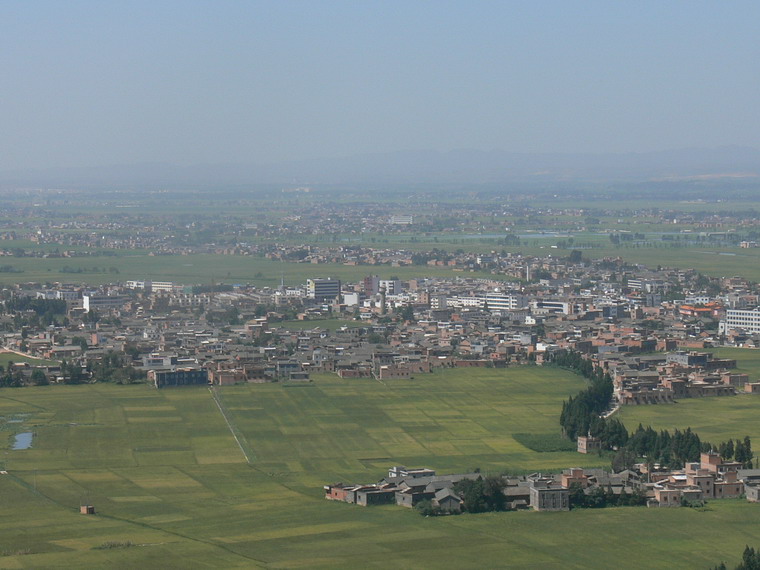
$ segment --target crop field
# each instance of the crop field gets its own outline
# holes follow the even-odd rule
[[[11,362],[16,363],[28,363],[31,365],[39,366],[46,365],[52,365],[59,364],[57,361],[35,358],[23,355],[17,354],[13,352],[0,350],[0,366],[4,368]]]
[[[658,430],[690,427],[699,434],[702,439],[717,444],[730,438],[735,439],[749,435],[754,442],[760,442],[760,396],[741,393],[735,396],[712,398],[679,399],[677,403],[649,406],[628,406],[622,408],[619,417],[631,432],[640,423],[645,426],[649,425]],[[760,350],[741,348],[719,348],[708,350],[718,357],[736,359],[737,365],[736,372],[747,373],[753,382],[760,380]]]
[[[388,265],[379,266],[282,262],[254,256],[243,256],[204,254],[154,256],[143,250],[135,250],[117,255],[63,258],[9,257],[5,263],[10,269],[0,273],[0,285],[31,282],[87,283],[93,285],[133,279],[167,280],[182,284],[249,283],[259,286],[278,286],[283,276],[287,285],[296,286],[313,277],[332,277],[349,281],[357,281],[370,274],[376,274],[385,279],[395,276],[404,279],[427,277],[472,277],[511,280],[503,275],[493,275],[488,271],[465,271],[442,267],[414,266],[392,267]],[[631,263],[640,263],[653,267],[662,266],[692,268],[711,276],[730,276],[740,274],[752,280],[760,280],[760,249],[743,249],[733,246],[646,247],[612,246],[607,240],[595,235],[595,248],[582,250],[583,255],[590,258],[620,257]],[[395,247],[419,251],[437,248],[452,252],[458,249],[475,252],[506,251],[525,255],[567,257],[572,249],[553,249],[559,238],[529,238],[520,246],[501,246],[494,238],[458,239],[446,237],[434,242],[430,237],[412,242],[393,238],[389,244],[362,243],[371,247]],[[576,243],[586,238],[576,235]]]
[[[406,381],[345,380],[326,374],[305,385],[274,384],[227,387],[218,390],[219,407],[207,387],[155,390],[143,385],[121,386],[107,384],[4,389],[0,394],[0,473],[0,568],[136,568],[222,568],[497,567],[534,568],[627,567],[707,568],[721,561],[736,562],[745,544],[755,542],[759,507],[739,501],[713,501],[706,510],[625,508],[554,513],[502,513],[426,519],[409,510],[390,506],[367,508],[323,500],[323,483],[377,481],[390,465],[427,466],[445,473],[480,468],[486,474],[608,465],[609,457],[582,456],[570,451],[532,451],[557,448],[557,418],[562,400],[586,385],[577,375],[553,369],[525,367],[500,370],[448,370]],[[31,449],[12,450],[15,433],[32,432]],[[753,425],[740,433],[760,433],[760,419],[745,416]],[[97,516],[78,514],[79,504],[93,504]]]
[[[144,252],[136,252],[130,255],[105,257],[51,258],[12,258],[9,263],[17,272],[0,273],[0,284],[31,282],[52,282],[100,284],[133,279],[167,280],[182,284],[211,283],[251,283],[260,286],[278,286],[283,276],[287,285],[305,284],[307,278],[326,277],[357,281],[369,274],[376,274],[385,279],[394,276],[404,279],[426,276],[431,277],[453,277],[471,274],[454,271],[448,268],[372,266],[352,266],[337,264],[286,263],[253,256],[241,256],[205,254],[151,256]],[[481,271],[477,276],[485,276]]]
[[[289,330],[311,330],[317,328],[332,331],[345,327],[363,327],[368,325],[364,322],[348,319],[329,318],[329,319],[292,320],[274,324],[274,326],[280,326]]]

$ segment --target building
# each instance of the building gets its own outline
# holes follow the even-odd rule
[[[678,351],[678,352],[667,354],[666,359],[666,364],[676,364],[683,367],[706,367],[711,355],[707,353],[703,353],[682,351]]]
[[[380,288],[379,283],[379,277],[376,275],[371,275],[363,278],[363,291],[366,295],[370,296],[379,293]]]
[[[152,370],[148,371],[148,378],[154,385],[157,388],[176,386],[205,385],[209,385],[209,375],[207,369],[181,368],[174,370]]]
[[[481,298],[483,304],[482,307],[492,311],[506,312],[526,307],[528,305],[528,301],[525,296],[517,294],[494,293],[490,293]]]
[[[89,295],[83,295],[83,307],[86,312],[89,312],[93,310],[104,311],[121,308],[128,300],[128,298],[121,296]]]
[[[339,298],[341,291],[341,281],[329,278],[327,279],[307,279],[307,296],[311,299],[319,301],[333,300]]]
[[[531,312],[534,314],[552,314],[556,313],[567,314],[572,314],[572,307],[571,303],[557,300],[541,299],[534,299],[530,304]]]
[[[133,280],[126,281],[126,288],[137,289],[143,289],[149,292],[157,292],[161,291],[166,292],[172,292],[176,287],[173,282],[163,281],[153,281],[147,280],[143,281]]]
[[[387,295],[399,295],[402,291],[401,281],[394,279],[390,279],[388,280],[379,280],[379,292],[384,290]]]
[[[756,307],[752,309],[727,309],[724,320],[719,323],[719,333],[724,334],[730,330],[739,329],[752,334],[760,333],[760,307]]]
[[[590,436],[578,436],[577,441],[577,451],[584,454],[593,453],[601,451],[601,440],[598,438]]]
[[[428,468],[413,468],[411,469],[404,466],[394,466],[388,469],[388,478],[401,477],[419,478],[428,477],[432,477],[436,475],[436,471]]]
[[[566,511],[570,509],[569,498],[569,489],[563,487],[552,479],[544,478],[541,478],[531,481],[530,490],[530,507],[538,511]]]

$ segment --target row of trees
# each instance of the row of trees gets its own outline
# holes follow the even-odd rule
[[[570,487],[570,504],[572,508],[600,508],[616,506],[641,506],[646,504],[647,499],[645,491],[641,488],[630,494],[623,491],[617,495],[613,493],[611,488],[606,489],[600,486],[595,488],[588,494],[585,493],[583,487],[578,483],[573,483]]]
[[[594,366],[592,362],[583,358],[581,354],[574,351],[560,350],[549,355],[548,364],[571,370],[590,380],[591,386],[563,403],[560,421],[564,435],[573,440],[582,435],[590,434],[600,438],[607,448],[624,444],[627,439],[627,432],[622,423],[617,420],[605,420],[600,417],[608,408],[612,400],[614,389],[610,375],[601,368]]]
[[[93,381],[102,382],[114,382],[120,384],[131,384],[139,381],[145,377],[145,373],[136,369],[130,364],[125,363],[124,356],[113,351],[108,351],[100,360],[88,362],[87,369]]]
[[[67,307],[65,300],[42,299],[27,297],[15,297],[4,301],[6,313],[29,311],[33,311],[39,316],[49,313],[62,315],[66,314]]]
[[[750,436],[745,436],[743,440],[734,441],[730,439],[726,442],[720,444],[718,448],[718,452],[724,460],[728,461],[732,460],[743,464],[745,468],[751,468],[753,457]]]
[[[672,435],[666,430],[658,432],[649,426],[645,429],[640,423],[638,428],[630,437],[626,445],[619,448],[613,460],[613,469],[617,471],[630,468],[641,458],[646,457],[651,464],[657,463],[665,467],[674,469],[683,467],[684,463],[699,461],[701,451],[708,451],[711,447],[709,443],[703,443],[695,432],[688,428],[683,432],[677,429]]]
[[[697,434],[688,427],[684,432],[677,429],[672,434],[666,430],[658,432],[650,427],[645,428],[640,424],[635,432],[629,435],[623,423],[616,419],[605,419],[600,416],[609,406],[614,390],[610,375],[577,352],[562,350],[549,355],[549,364],[571,370],[589,379],[591,386],[563,403],[560,421],[564,435],[574,440],[579,436],[588,434],[600,439],[604,448],[617,450],[612,467],[616,471],[629,468],[641,458],[674,469],[683,467],[685,463],[699,461],[701,452],[717,449],[723,459],[727,461],[733,460],[751,468],[753,457],[750,438],[746,436],[743,440],[722,442],[716,449],[709,442],[702,442]]]
[[[735,567],[735,570],[760,570],[760,549],[756,550],[752,547],[746,546],[740,564]],[[712,570],[728,570],[728,569],[724,561],[716,567]]]
[[[697,462],[700,458],[700,453],[717,449],[724,461],[739,461],[746,469],[752,466],[753,455],[750,438],[747,436],[742,440],[722,442],[716,447],[710,443],[702,441],[698,435],[689,428],[684,431],[676,429],[673,434],[665,430],[658,432],[649,426],[645,429],[640,423],[638,428],[630,437],[626,445],[620,447],[613,459],[612,466],[613,470],[618,471],[631,468],[640,458],[646,458],[649,463],[653,464],[657,463],[667,468],[676,469],[682,468],[686,462]]]

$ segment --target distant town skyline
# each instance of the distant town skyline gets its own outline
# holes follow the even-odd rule
[[[535,153],[641,153],[683,148],[760,147],[760,114],[756,110],[760,84],[757,63],[760,47],[755,28],[760,12],[757,3],[643,2],[628,5],[596,1],[383,3],[325,2],[132,2],[125,4],[86,1],[66,3],[39,0],[0,4],[0,98],[0,171],[144,163],[197,164],[265,164],[424,149],[443,153],[458,149]]]

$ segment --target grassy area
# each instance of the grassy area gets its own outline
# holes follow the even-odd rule
[[[7,367],[9,362],[18,363],[26,362],[33,366],[54,365],[60,364],[56,361],[36,358],[21,355],[11,352],[0,351],[0,364],[3,368]]]
[[[281,326],[290,330],[309,330],[317,328],[333,331],[343,327],[364,327],[369,326],[367,323],[349,319],[311,319],[309,320],[291,320],[280,323],[276,323],[272,326]]]
[[[251,283],[261,286],[278,286],[282,275],[287,285],[305,284],[307,278],[330,277],[351,281],[358,281],[369,274],[376,274],[383,278],[397,276],[402,279],[443,276],[486,276],[485,272],[471,273],[456,272],[448,268],[374,266],[351,266],[339,264],[327,264],[287,263],[250,256],[215,255],[211,254],[156,256],[136,252],[131,255],[89,258],[15,258],[9,263],[21,273],[0,273],[0,285],[35,281],[40,282],[88,283],[92,285],[134,279],[166,280],[184,284],[207,283]],[[83,273],[65,272],[65,268],[74,269],[83,268]],[[119,272],[111,272],[112,267]],[[97,267],[99,272],[92,271]]]
[[[732,397],[689,399],[681,399],[677,403],[648,406],[632,406],[624,407],[619,416],[629,430],[634,430],[639,423],[645,426],[650,425],[656,430],[677,428],[684,429],[688,427],[697,432],[702,439],[716,444],[726,440],[749,435],[754,442],[760,442],[760,396],[740,394]]]
[[[3,452],[0,480],[0,568],[165,567],[197,568],[304,567],[344,568],[393,566],[422,568],[509,567],[521,568],[642,567],[705,568],[722,560],[737,561],[745,544],[753,544],[757,506],[738,501],[712,502],[708,510],[627,508],[556,513],[504,513],[427,519],[398,507],[366,508],[323,500],[321,485],[337,481],[371,482],[380,478],[389,465],[430,466],[444,473],[480,467],[484,472],[519,471],[608,464],[608,459],[565,451],[539,452],[531,449],[555,443],[560,402],[586,385],[579,377],[559,370],[528,367],[521,369],[449,371],[386,383],[318,375],[314,384],[294,386],[278,384],[229,387],[219,391],[224,406],[253,462],[249,466],[208,390],[203,387],[157,391],[144,386],[89,385],[10,389],[0,392],[0,416],[24,421],[3,425],[3,432],[34,431],[32,449]],[[99,514],[94,517],[76,513],[80,503],[92,503]],[[739,397],[708,402],[740,402]]]
[[[748,374],[751,381],[756,381],[760,380],[760,350],[747,348],[717,348],[708,350],[716,356],[720,358],[735,359],[737,362],[736,372]]]
[[[677,403],[648,406],[628,406],[622,408],[619,417],[631,432],[640,423],[645,426],[650,425],[657,430],[690,427],[699,434],[702,439],[715,443],[749,435],[753,441],[760,442],[760,396],[741,393],[732,397],[689,399],[680,399]],[[748,374],[752,381],[760,380],[760,350],[740,348],[709,349],[718,357],[736,359],[738,366],[735,371]]]

